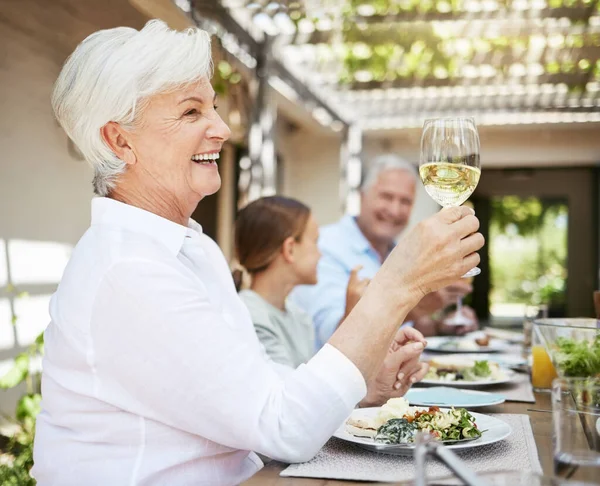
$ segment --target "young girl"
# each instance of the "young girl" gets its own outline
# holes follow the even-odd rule
[[[287,301],[287,297],[296,285],[314,285],[317,281],[317,265],[321,255],[317,245],[319,230],[309,208],[297,200],[278,196],[257,199],[239,212],[235,228],[235,251],[238,260],[252,278],[250,289],[241,291],[240,296],[248,308],[258,337],[263,344],[268,355],[276,362],[291,368],[296,368],[309,360],[316,353],[312,318],[291,302]],[[426,342],[421,333],[413,329],[400,329],[395,337],[376,377],[367,383],[367,394],[358,406],[371,406],[380,405],[392,397],[403,395],[414,382],[421,380],[427,371],[427,364],[420,362],[420,356]],[[352,270],[346,293],[346,306],[344,320],[361,297],[369,281],[356,276],[362,267],[357,267]],[[234,277],[239,290],[242,276],[238,273]]]
[[[240,211],[235,225],[235,248],[237,259],[252,277],[251,289],[241,291],[240,296],[249,310],[258,336],[268,354],[274,361],[294,368],[309,360],[315,352],[313,323],[309,315],[286,299],[296,285],[313,285],[317,283],[317,265],[321,255],[317,245],[319,233],[318,226],[308,207],[299,201],[285,197],[275,196],[256,200]],[[351,274],[346,295],[346,316],[356,304],[369,281],[358,277],[359,266]]]

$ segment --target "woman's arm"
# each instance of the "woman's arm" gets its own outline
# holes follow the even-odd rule
[[[406,235],[392,252],[368,286],[363,296],[341,326],[336,330],[329,343],[337,348],[359,368],[368,382],[375,376],[398,328],[410,310],[427,294],[450,284],[480,262],[476,252],[483,246],[484,238],[478,233],[479,223],[472,210],[465,207],[455,207],[445,209],[421,223]]]
[[[89,357],[94,373],[96,398],[119,408],[232,448],[255,451],[273,458],[289,462],[305,461],[313,457],[366,393],[364,379],[354,365],[335,348],[327,345],[308,363],[285,375],[265,356],[241,301],[230,302],[231,306],[219,308],[209,296],[220,291],[217,287],[205,289],[170,265],[144,260],[129,260],[118,263],[107,273],[98,291],[92,315],[91,332],[93,351]],[[236,315],[234,304],[243,309]]]

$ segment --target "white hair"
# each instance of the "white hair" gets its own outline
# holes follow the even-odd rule
[[[409,173],[417,182],[418,178],[417,170],[414,165],[402,158],[394,154],[384,154],[376,157],[369,166],[365,176],[361,185],[361,191],[364,192],[374,185],[377,181],[381,173],[391,170],[401,170]]]
[[[95,32],[81,42],[65,63],[56,82],[52,96],[52,105],[57,120],[94,170],[93,184],[95,193],[101,196],[107,195],[114,186],[116,177],[124,171],[125,163],[116,156],[102,138],[100,129],[107,123],[113,121],[129,129],[134,128],[149,97],[191,84],[212,75],[212,65],[210,35],[204,31],[193,27],[181,33],[170,29],[162,20],[151,20],[140,31],[127,27],[119,27]]]

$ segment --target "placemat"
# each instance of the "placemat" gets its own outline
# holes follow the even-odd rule
[[[405,481],[414,479],[415,471],[412,457],[386,455],[365,450],[355,445],[332,437],[312,461],[300,464],[293,464],[279,474],[284,477],[298,477],[387,482]],[[512,435],[500,442],[456,453],[467,463],[471,470],[478,472],[503,470],[507,469],[538,472],[542,471],[528,415],[514,414],[491,414],[511,425]],[[432,458],[427,465],[427,478],[435,478],[447,476],[452,473],[440,462]]]
[[[535,399],[529,374],[519,372],[515,372],[515,377],[513,381],[505,384],[479,388],[478,389],[482,391],[487,391],[504,395],[507,401],[531,403],[535,403]]]

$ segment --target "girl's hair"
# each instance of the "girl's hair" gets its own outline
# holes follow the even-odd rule
[[[249,204],[238,213],[235,225],[235,252],[237,260],[251,276],[266,269],[276,257],[282,245],[287,238],[292,237],[299,242],[305,230],[310,214],[310,209],[305,205],[297,200],[280,196],[272,196],[258,199]],[[235,271],[233,277],[239,291],[241,284],[241,272]]]

